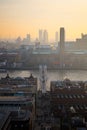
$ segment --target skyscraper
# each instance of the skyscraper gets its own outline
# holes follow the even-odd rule
[[[43,41],[43,34],[42,30],[39,30],[39,42],[42,43]]]
[[[47,30],[44,30],[43,35],[43,43],[46,44],[48,43],[48,34]]]

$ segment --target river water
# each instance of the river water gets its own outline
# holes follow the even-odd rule
[[[63,80],[61,79],[69,78],[71,80],[83,80],[83,81],[87,80],[87,70],[65,70],[61,71],[57,70],[48,70],[47,73],[48,80],[47,83],[47,90],[49,90],[50,86],[50,81]],[[35,71],[31,70],[25,70],[27,71],[22,70],[24,71],[9,71],[10,78],[11,77],[26,77],[30,76],[31,72],[34,76],[35,77],[37,77],[38,79],[38,88],[40,88],[39,82],[39,71],[37,70],[38,71],[34,70]],[[0,78],[3,77],[7,76],[6,75],[6,73],[0,73]]]

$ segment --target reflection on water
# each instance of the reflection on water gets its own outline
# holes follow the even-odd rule
[[[87,80],[87,71],[83,70],[51,70],[49,71],[48,69],[48,81],[47,88],[49,91],[50,85],[50,81],[57,80],[62,80],[66,78],[66,77],[70,79],[71,80],[83,80],[83,81]],[[11,77],[21,77],[19,76],[24,77],[28,77],[31,73],[36,77],[39,79],[39,74],[39,70],[35,71],[37,70],[32,71],[34,70],[28,70],[26,71],[9,71],[10,78]],[[7,76],[6,75],[6,73],[0,73],[0,78],[3,77]],[[38,81],[38,86],[39,84],[39,80]]]

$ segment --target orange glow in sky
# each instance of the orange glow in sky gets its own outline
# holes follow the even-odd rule
[[[78,37],[80,37],[80,34],[83,33],[87,33],[87,0],[0,0],[0,38],[10,38],[8,37],[14,38],[20,35],[22,37],[23,37],[28,33],[30,33],[32,38],[34,38],[38,37],[38,30],[41,29],[45,29],[48,31],[50,39],[54,38],[55,32],[58,31],[59,33],[59,28],[61,27],[65,27],[66,33],[66,38],[67,40],[74,39],[74,40]]]

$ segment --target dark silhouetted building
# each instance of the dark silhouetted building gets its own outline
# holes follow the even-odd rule
[[[60,37],[59,48],[60,52],[59,50],[60,54],[59,52],[60,58],[60,68],[63,68],[64,66],[64,56],[65,46],[64,48],[65,44],[65,31],[63,27],[61,27],[60,30]]]

